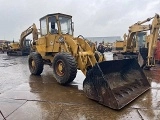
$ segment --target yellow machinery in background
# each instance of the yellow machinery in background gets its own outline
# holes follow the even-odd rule
[[[0,44],[0,51],[3,53],[7,51],[8,49],[8,47],[10,43],[9,41],[5,41],[1,43]]]
[[[112,48],[112,52],[123,52],[124,48],[124,41],[122,40],[116,40],[113,44]]]
[[[87,97],[94,100],[99,102],[99,103],[114,109],[120,109],[125,106],[146,91],[151,87],[147,79],[142,70],[138,64],[136,60],[132,59],[119,60],[111,61],[105,61],[102,54],[96,54],[97,52],[95,48],[95,44],[91,43],[86,40],[81,36],[73,37],[74,28],[73,27],[72,16],[64,14],[58,13],[54,14],[49,14],[41,18],[40,19],[40,34],[39,38],[33,40],[34,45],[36,50],[29,55],[28,59],[28,63],[31,74],[36,75],[40,75],[43,71],[44,64],[50,65],[52,67],[54,76],[58,83],[62,85],[66,85],[71,83],[75,78],[77,73],[77,69],[81,70],[86,77],[83,83],[83,90]],[[34,35],[37,35],[36,31]]]
[[[104,48],[104,52],[111,52],[112,50],[112,43],[108,42],[104,43],[103,44]]]
[[[3,48],[3,43],[1,43],[0,46],[0,50],[3,54],[4,53]]]
[[[35,51],[33,50],[34,48],[34,46],[31,46],[34,44],[31,44],[31,40],[30,39],[26,39],[27,36],[32,33],[33,37],[33,39],[37,39],[38,37],[38,31],[34,23],[32,26],[31,26],[21,33],[20,39],[19,42],[14,42],[13,40],[13,42],[9,44],[7,52],[7,55],[21,56],[25,55],[29,55],[31,51]]]
[[[123,59],[136,58],[138,61],[141,67],[146,67],[144,68],[148,69],[154,66],[155,66],[155,62],[154,55],[156,47],[158,36],[158,34],[160,26],[160,18],[158,14],[157,13],[154,17],[150,18],[147,19],[141,22],[142,21],[140,21],[129,27],[129,31],[128,35],[124,35],[124,47],[123,52],[119,53],[114,53],[114,58]],[[143,33],[144,35],[144,39],[147,45],[139,46],[139,42],[137,38],[137,34],[140,34],[138,33]],[[150,21],[151,20],[152,20],[152,24],[144,25],[143,24]],[[150,31],[149,35],[147,39],[145,38],[147,34],[148,33],[144,31]]]

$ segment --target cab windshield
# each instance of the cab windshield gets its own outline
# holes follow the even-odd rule
[[[72,24],[71,18],[62,16],[59,16],[59,18],[61,29],[61,33],[64,34],[68,34],[72,35],[71,22]]]
[[[145,47],[146,38],[147,34],[146,32],[140,32],[137,34],[138,40],[138,48]]]

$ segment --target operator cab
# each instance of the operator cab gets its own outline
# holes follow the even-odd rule
[[[40,26],[41,36],[44,36],[48,34],[66,34],[73,35],[73,29],[72,16],[64,14],[58,13],[54,13],[56,14],[49,14],[41,18],[40,19]]]
[[[30,48],[31,44],[31,40],[29,39],[25,39],[23,42],[23,46],[26,47]]]

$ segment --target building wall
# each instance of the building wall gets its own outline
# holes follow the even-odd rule
[[[97,40],[97,43],[100,43],[104,41],[104,43],[111,42],[112,43],[116,41],[117,40],[122,40],[120,36],[112,36],[110,37],[86,37],[86,39],[93,41],[91,42],[96,42]]]

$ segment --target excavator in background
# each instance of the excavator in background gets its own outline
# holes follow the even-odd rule
[[[30,39],[26,39],[26,37],[32,33],[33,37],[33,39],[37,39],[38,37],[38,31],[34,23],[32,26],[31,26],[21,33],[20,39],[19,42],[14,42],[13,40],[13,42],[9,44],[7,52],[7,55],[18,56],[22,56],[29,55],[31,51],[34,51],[34,44],[30,42],[32,41]]]
[[[30,39],[26,39],[23,44],[23,47],[20,47],[20,43],[18,42],[14,42],[13,40],[13,42],[9,44],[7,51],[7,55],[10,56],[22,56],[29,55],[30,51],[30,47],[31,41]]]
[[[113,59],[115,60],[119,59],[123,59],[136,58],[137,60],[138,56],[139,49],[145,46],[145,44],[147,36],[147,32],[138,32],[134,35],[131,45],[133,49],[133,52],[126,52],[127,37],[126,32],[123,37],[125,39],[123,40],[118,40],[113,43],[112,51],[113,55]]]
[[[36,51],[29,54],[28,61],[29,69],[32,75],[39,75],[43,72],[43,68],[45,64],[50,65],[53,70],[53,74],[57,82],[62,85],[66,85],[71,83],[75,78],[77,73],[77,69],[82,71],[82,72],[86,77],[83,83],[83,90],[87,97],[113,109],[121,109],[136,98],[142,94],[150,88],[150,84],[142,70],[139,65],[135,59],[129,59],[109,61],[105,61],[105,60],[102,54],[97,54],[94,43],[86,41],[83,36],[73,37],[74,28],[73,27],[72,16],[60,13],[56,13],[54,14],[49,14],[41,18],[40,19],[40,34],[39,38],[33,40],[34,46]],[[35,35],[37,38],[37,34],[35,31]]]
[[[118,53],[114,53],[114,58],[122,59],[126,59],[135,58],[137,59],[139,64],[142,68],[149,69],[154,66],[155,66],[155,60],[154,55],[156,47],[158,36],[158,34],[160,26],[160,16],[157,14],[155,14],[155,16],[151,18],[149,18],[141,22],[142,21],[140,21],[129,27],[129,32],[127,36],[125,33],[124,38],[124,48],[122,52]],[[144,46],[140,46],[138,47],[137,34],[139,33],[143,33],[145,38],[145,44]],[[151,20],[152,20],[152,24],[144,25],[143,24],[150,21]],[[150,31],[150,34],[146,37],[147,32],[145,31]]]

